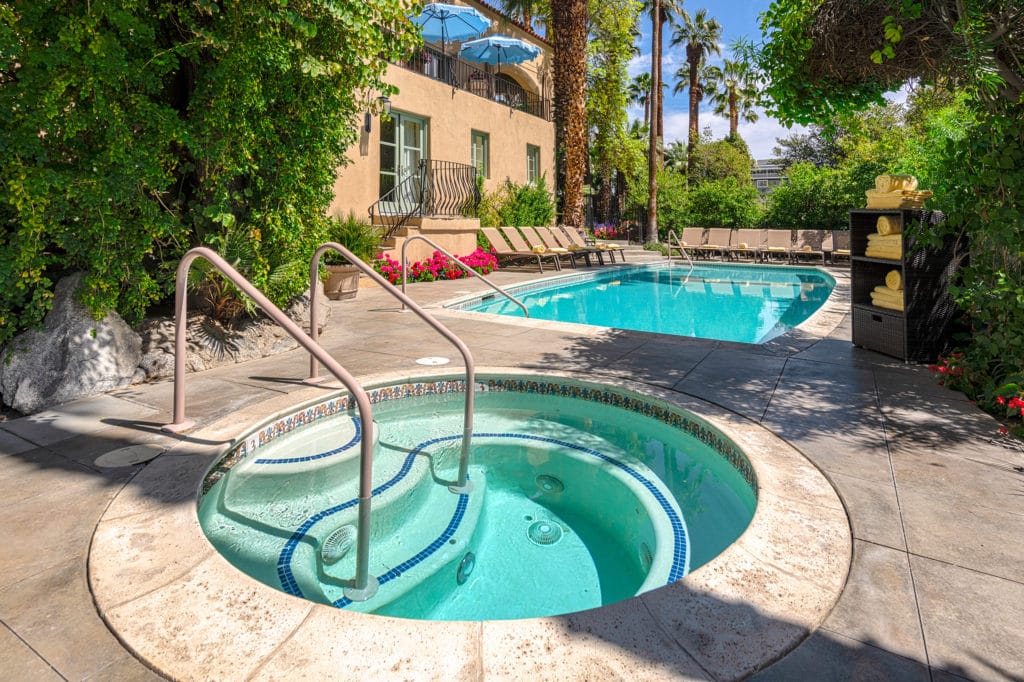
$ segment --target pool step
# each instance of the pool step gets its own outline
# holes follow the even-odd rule
[[[372,528],[369,573],[381,582],[377,594],[366,602],[350,603],[344,596],[343,588],[349,584],[355,573],[355,551],[351,551],[338,562],[330,564],[322,560],[322,545],[330,536],[337,522],[323,523],[323,529],[311,529],[308,543],[304,541],[291,557],[288,577],[293,578],[295,587],[307,598],[360,611],[373,611],[404,595],[440,571],[451,570],[450,580],[455,583],[458,562],[465,556],[480,516],[487,485],[485,474],[475,467],[471,472],[472,492],[468,494],[451,493],[446,486],[427,479],[420,479],[412,496],[420,498],[420,503],[402,518],[403,523]],[[405,505],[393,504],[393,508]]]

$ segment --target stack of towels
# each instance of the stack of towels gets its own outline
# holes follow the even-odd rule
[[[904,299],[901,274],[898,270],[888,272],[885,278],[885,285],[881,285],[876,287],[871,291],[870,295],[873,305],[891,310],[904,311]]]
[[[868,234],[868,243],[864,256],[895,260],[902,260],[902,236],[900,232],[900,219],[896,216],[879,216],[876,223],[876,233]]]

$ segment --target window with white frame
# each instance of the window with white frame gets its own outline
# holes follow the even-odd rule
[[[473,166],[477,168],[478,174],[485,178],[489,178],[489,134],[474,130],[471,133],[471,162]]]
[[[540,178],[540,147],[528,143],[526,147],[527,167],[527,178],[528,182],[533,182]]]

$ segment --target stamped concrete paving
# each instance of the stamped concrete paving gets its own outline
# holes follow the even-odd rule
[[[1018,680],[1024,678],[1024,474],[1024,453],[996,438],[997,424],[958,395],[935,386],[924,369],[851,347],[848,318],[822,337],[805,334],[795,343],[757,347],[552,324],[526,324],[441,311],[445,323],[466,339],[480,364],[586,372],[594,376],[622,377],[700,397],[764,426],[795,446],[828,476],[846,505],[854,535],[853,562],[844,593],[824,623],[793,651],[758,674],[760,679]],[[86,558],[92,533],[107,504],[144,464],[130,464],[175,441],[158,430],[170,418],[171,386],[165,382],[132,387],[0,425],[0,664],[0,680],[140,680],[160,678],[131,656],[98,618],[88,587]],[[429,355],[458,356],[378,290],[370,289],[353,301],[334,303],[334,317],[322,342],[356,377],[410,369],[412,359]],[[206,372],[189,378],[189,414],[208,425],[241,406],[297,390],[308,366],[304,354],[296,352]],[[413,298],[430,305],[482,287],[469,281],[413,285]],[[504,270],[496,275],[500,284],[531,279],[537,274]]]

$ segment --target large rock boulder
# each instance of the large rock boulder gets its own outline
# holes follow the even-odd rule
[[[43,328],[25,332],[15,337],[0,353],[0,395],[5,403],[23,413],[30,414],[64,402],[126,386],[135,379],[141,357],[141,338],[116,313],[110,312],[101,320],[96,320],[87,308],[77,301],[76,295],[83,277],[82,272],[59,280],[55,289],[53,307],[44,319]]]

